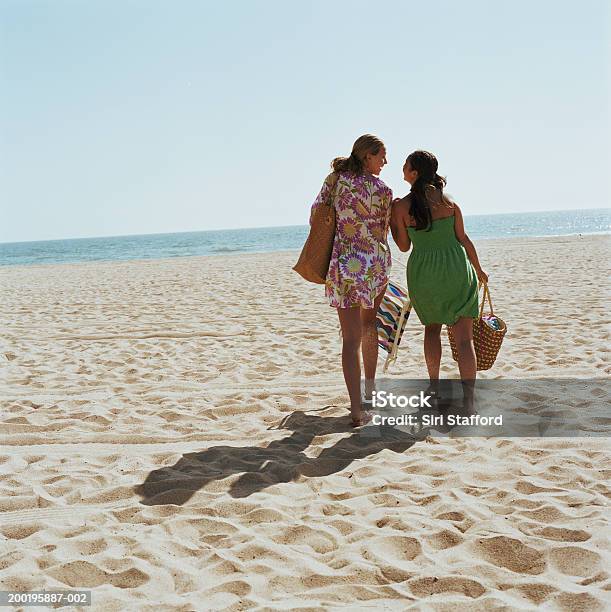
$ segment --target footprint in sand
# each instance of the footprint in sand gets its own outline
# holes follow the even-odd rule
[[[548,527],[532,532],[534,535],[538,535],[547,539],[551,540],[567,542],[581,542],[589,540],[592,536],[589,532],[582,530],[575,530],[566,528]]]
[[[442,550],[454,547],[462,543],[464,539],[460,534],[449,530],[443,530],[430,536],[424,538],[431,546],[433,548],[437,550]]]
[[[294,546],[295,545],[305,545],[311,547],[316,553],[324,554],[336,550],[338,546],[336,539],[331,535],[321,530],[315,530],[306,526],[303,525],[291,527],[283,531],[281,535],[271,538],[278,544]]]
[[[410,561],[416,558],[423,552],[419,541],[415,538],[404,536],[389,536],[376,539],[365,547],[362,553],[364,558],[369,560],[374,559],[380,559],[387,563]]]
[[[582,610],[589,612],[601,612],[608,609],[604,603],[588,593],[562,593],[553,600],[561,611],[566,612],[573,612]]]
[[[465,515],[460,512],[445,512],[447,513],[442,513],[435,516],[436,519],[441,520],[449,520],[455,522],[460,522],[465,519]]]
[[[479,539],[475,545],[476,552],[486,561],[498,567],[503,567],[517,573],[538,575],[545,571],[546,565],[543,554],[537,550],[524,544],[516,539],[505,536],[495,536],[495,537]]]
[[[3,527],[0,531],[7,539],[20,540],[25,539],[43,529],[43,526],[36,524],[22,524],[18,525]]]
[[[479,597],[486,592],[485,587],[477,581],[467,578],[450,576],[441,578],[433,577],[418,578],[407,582],[411,591],[416,597],[423,598],[437,594],[458,593],[474,599]]]
[[[581,547],[575,546],[568,546],[566,547],[558,548],[551,551],[549,556],[552,564],[557,570],[566,575],[587,577],[592,575],[599,569],[601,562],[601,558],[599,554]]]
[[[73,588],[91,588],[100,586],[104,584],[109,584],[119,588],[136,588],[143,585],[149,581],[149,575],[141,571],[136,568],[132,568],[118,573],[106,572],[95,565],[86,561],[74,561],[50,568],[48,573],[57,580]]]

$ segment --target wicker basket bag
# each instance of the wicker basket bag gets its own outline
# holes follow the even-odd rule
[[[507,327],[504,321],[494,314],[488,285],[484,283],[483,288],[482,302],[478,319],[473,319],[473,339],[477,362],[477,371],[487,370],[491,368],[495,361],[499,352],[503,339],[507,331]],[[495,329],[488,324],[484,319],[484,306],[487,298],[490,307],[489,316],[495,317],[500,329]],[[448,336],[452,352],[453,360],[458,361],[458,353],[455,339],[453,334],[452,327],[447,327]]]
[[[307,281],[319,284],[324,284],[328,272],[336,229],[336,213],[334,203],[334,194],[339,175],[335,172],[330,185],[329,195],[326,202],[314,210],[311,221],[309,234],[307,238],[297,263],[292,269],[297,272]]]

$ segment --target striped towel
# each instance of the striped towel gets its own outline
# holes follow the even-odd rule
[[[407,290],[392,281],[389,280],[385,294],[379,307],[376,316],[376,321],[378,336],[378,343],[381,348],[385,350],[388,354],[384,367],[384,373],[390,364],[396,360],[397,350],[401,340],[405,326],[411,310],[411,303],[408,296]]]

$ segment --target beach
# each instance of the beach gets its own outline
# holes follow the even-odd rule
[[[415,438],[391,442],[369,437],[349,427],[348,400],[341,369],[337,314],[326,303],[323,287],[306,283],[291,269],[299,253],[283,252],[145,260],[2,267],[0,373],[0,590],[92,589],[92,610],[201,610],[361,608],[458,610],[518,609],[601,610],[611,607],[609,527],[610,438]],[[496,365],[481,378],[609,378],[608,269],[611,237],[586,235],[477,241],[478,255],[488,275],[495,310],[509,329]],[[412,314],[390,376],[425,378],[421,325]],[[443,334],[442,377],[459,376]],[[405,284],[405,272],[396,262],[391,277]]]

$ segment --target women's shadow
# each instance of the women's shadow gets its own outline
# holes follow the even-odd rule
[[[275,484],[294,481],[300,477],[317,477],[326,476],[343,470],[355,460],[375,454],[386,448],[401,454],[423,436],[402,431],[393,427],[368,427],[358,430],[329,447],[324,449],[315,457],[309,457],[304,452],[316,437],[346,431],[349,417],[333,417],[313,415],[297,411],[286,417],[276,428],[294,431],[290,436],[271,442],[266,447],[253,446],[239,447],[223,445],[215,446],[203,451],[185,454],[175,465],[152,471],[141,485],[134,488],[144,505],[184,504],[199,490],[213,481],[239,474],[238,478],[232,482],[228,492],[233,498],[244,498]]]

